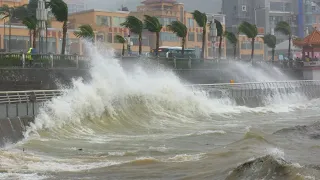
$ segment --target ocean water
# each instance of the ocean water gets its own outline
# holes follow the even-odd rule
[[[25,139],[15,144],[8,144],[0,150],[0,179],[10,180],[23,179],[29,180],[44,179],[53,180],[96,179],[121,180],[125,179],[154,180],[166,179],[175,180],[211,179],[243,180],[270,179],[281,180],[320,179],[320,125],[319,121],[320,99],[307,99],[303,94],[294,93],[290,95],[266,97],[263,107],[251,108],[237,105],[232,99],[208,97],[206,91],[191,89],[169,70],[157,68],[132,67],[130,72],[123,70],[117,59],[112,58],[112,50],[94,47],[89,50],[93,58],[91,70],[92,81],[86,83],[79,79],[74,80],[72,88],[66,89],[64,94],[43,105],[40,109],[35,121],[25,132]],[[244,77],[252,75],[253,81],[275,81],[281,73],[278,69],[269,71],[276,71],[279,75],[271,77],[277,73],[262,73],[239,64],[239,69]],[[287,78],[281,75],[282,80]]]

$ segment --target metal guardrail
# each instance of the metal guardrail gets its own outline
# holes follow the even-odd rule
[[[90,56],[72,55],[46,54],[37,54],[31,55],[24,53],[0,53],[0,67],[10,67],[33,68],[65,68],[88,69],[90,66]],[[223,60],[204,59],[188,57],[172,57],[168,58],[164,57],[128,56],[119,56],[115,58],[119,58],[123,61],[133,61],[138,60],[143,62],[147,60],[151,60],[163,65],[176,69],[190,69],[198,66],[203,67],[209,68],[216,67],[219,65],[230,64],[236,61],[227,59]],[[255,61],[255,64],[267,63],[284,69],[289,68],[299,68],[303,67],[303,62],[297,61],[273,61]],[[246,62],[244,59],[242,62]]]
[[[320,90],[320,80],[304,80],[300,81],[286,81],[264,82],[259,82],[237,83],[227,83],[207,84],[203,84],[185,85],[194,89],[213,90],[241,90],[245,91],[256,90],[273,90],[290,89],[303,88],[307,91],[312,90]],[[0,91],[0,104],[15,104],[19,103],[38,102],[48,101],[54,97],[60,96],[64,92],[61,90],[34,90],[32,91]]]
[[[38,90],[34,91],[0,91],[0,118],[10,118],[15,117],[30,116],[34,116],[37,114],[38,108],[40,104],[62,94],[62,90]]]
[[[286,81],[264,82],[259,82],[237,83],[231,83],[209,84],[204,84],[190,85],[191,88],[202,89],[206,91],[211,95],[218,97],[223,97],[221,96],[232,98],[242,98],[259,97],[278,94],[282,95],[287,94],[298,92],[303,94],[309,97],[320,97],[320,81],[316,80],[304,80],[300,81]]]
[[[208,88],[227,89],[273,89],[286,88],[290,88],[306,86],[320,86],[320,80],[301,80],[299,81],[287,81],[261,82],[257,82],[237,83],[227,83],[207,84],[201,84],[189,85],[187,86],[196,87]]]
[[[203,90],[207,92],[211,95],[218,98],[221,97],[225,97],[234,98],[235,100],[239,99],[244,101],[253,97],[257,99],[264,96],[277,94],[286,94],[291,93],[300,92],[309,97],[320,97],[320,81],[314,80],[306,80],[302,81],[287,81],[265,82],[232,83],[208,84],[204,84],[186,85],[193,89],[198,89]],[[7,118],[27,116],[34,116],[36,115],[40,105],[44,102],[49,100],[55,97],[62,95],[63,91],[61,90],[39,90],[35,91],[0,91],[0,118]]]
[[[63,93],[62,92],[61,90],[38,90],[34,91],[4,91],[6,92],[0,91],[0,104],[15,104],[20,103],[37,102],[41,102],[49,100],[54,97],[59,96]]]

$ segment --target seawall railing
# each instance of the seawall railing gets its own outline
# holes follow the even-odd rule
[[[38,91],[0,91],[0,147],[3,146],[8,142],[15,143],[23,138],[23,133],[30,124],[38,113],[40,106],[45,102],[55,97],[63,95],[63,90],[40,90]],[[310,98],[320,97],[320,81],[287,81],[283,82],[259,82],[224,84],[204,84],[188,85],[189,88],[204,90],[210,95],[216,98],[225,98],[223,97],[233,98],[238,105],[254,106],[254,107],[263,105],[263,98],[267,96],[282,95],[293,93],[300,93]]]
[[[90,62],[91,58],[89,56],[77,55],[44,54],[36,54],[32,55],[25,53],[0,53],[0,67],[40,68],[65,68],[88,69],[90,66]],[[119,56],[117,58],[127,62],[130,61],[143,61],[150,60],[167,66],[174,69],[182,69],[203,68],[207,68],[218,67],[218,65],[222,65],[227,64],[234,62],[234,60],[221,60],[203,59],[187,57],[183,58],[179,57],[164,58],[164,57],[128,56]],[[273,61],[275,62],[267,61],[254,61],[258,64],[263,63],[268,63],[273,65],[284,69],[289,68],[294,69],[303,67],[304,63],[301,61]],[[243,63],[248,61],[242,60]]]
[[[264,106],[264,99],[267,97],[273,97],[277,96],[281,98],[282,97],[287,95],[291,95],[297,93],[296,95],[301,95],[311,99],[320,97],[320,81],[316,80],[304,80],[300,81],[286,81],[264,82],[259,82],[237,83],[207,84],[203,84],[191,85],[191,88],[203,90],[207,92],[211,96],[218,98],[230,98],[235,100],[238,105],[243,105],[253,107]]]
[[[0,91],[0,118],[10,118],[17,117],[32,116],[32,117],[36,115],[41,104],[42,103],[51,99],[54,97],[59,96],[61,95],[62,91],[58,90],[40,90],[36,91]]]
[[[310,98],[320,97],[320,81],[314,80],[304,80],[302,81],[287,81],[265,82],[234,83],[204,84],[186,85],[192,89],[203,90],[215,98],[223,98],[225,97],[237,100],[237,104],[246,105],[249,101],[251,104],[255,101],[260,102],[263,97],[296,93],[300,93]],[[37,114],[39,107],[44,102],[61,95],[64,92],[61,90],[40,90],[36,91],[0,91],[0,118],[7,118],[29,116],[34,116]],[[258,106],[263,104],[259,103],[254,105],[249,105],[250,106]]]

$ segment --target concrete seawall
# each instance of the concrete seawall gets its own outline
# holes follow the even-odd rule
[[[222,98],[226,97],[234,100],[239,105],[247,106],[251,107],[264,106],[264,101],[265,97],[281,96],[296,93],[300,93],[311,99],[320,97],[320,81],[288,81],[284,82],[268,82],[246,83],[220,84],[210,84],[190,85],[189,87],[197,89],[203,89],[211,96],[215,98]],[[39,108],[44,102],[51,99],[52,97],[59,96],[62,92],[58,90],[52,90],[50,91],[28,91],[0,92],[0,146],[3,146],[7,142],[15,143],[16,142],[23,138],[23,133],[29,124],[34,121],[34,117],[38,114]],[[35,96],[35,101],[30,99],[30,95]]]
[[[23,133],[26,129],[29,124],[34,120],[33,116],[26,116],[24,117],[8,118],[0,119],[0,147],[2,147],[7,143],[15,143],[24,138]]]

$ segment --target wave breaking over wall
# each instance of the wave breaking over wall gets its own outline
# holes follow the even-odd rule
[[[64,89],[63,95],[53,99],[40,108],[39,113],[35,120],[26,131],[25,136],[28,137],[30,132],[37,133],[38,130],[49,129],[55,131],[63,127],[69,131],[86,134],[98,131],[106,132],[118,130],[122,130],[128,132],[128,129],[135,129],[136,132],[143,132],[155,129],[180,127],[195,123],[196,119],[206,119],[216,116],[229,116],[235,113],[250,112],[255,110],[246,107],[238,106],[235,100],[228,97],[212,98],[208,92],[202,89],[197,89],[186,86],[172,71],[155,66],[150,74],[150,68],[146,70],[140,66],[132,66],[130,71],[125,71],[120,64],[118,59],[114,58],[112,50],[98,47],[89,48],[89,52],[92,57],[92,65],[90,70],[92,81],[85,83],[80,79],[74,79],[72,88]],[[271,105],[274,98],[264,100]],[[65,136],[60,133],[55,133],[58,135]]]

